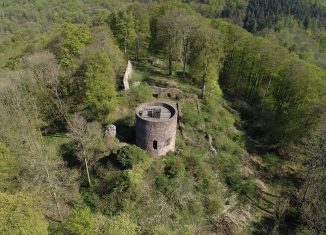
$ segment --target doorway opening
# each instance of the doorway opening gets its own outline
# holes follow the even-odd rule
[[[157,140],[154,140],[153,143],[153,149],[156,150],[157,150],[158,145]]]

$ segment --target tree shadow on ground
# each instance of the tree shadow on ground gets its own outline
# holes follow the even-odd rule
[[[102,158],[98,161],[100,165],[104,166],[109,169],[116,169],[123,170],[123,166],[121,164],[117,159],[117,153],[113,152],[112,151],[109,155]]]
[[[60,151],[62,154],[63,160],[68,164],[66,165],[70,168],[77,167],[81,166],[81,162],[80,161],[74,152],[74,144],[76,143],[70,142],[65,144],[64,144],[60,147]]]
[[[134,144],[136,143],[135,138],[135,128],[134,121],[131,117],[127,117],[127,118],[118,119],[114,124],[115,125],[117,129],[117,133],[116,137],[117,137],[119,141],[128,143],[129,144]]]

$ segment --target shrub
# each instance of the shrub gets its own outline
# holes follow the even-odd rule
[[[17,175],[19,174],[20,168],[19,170],[19,165],[17,159],[11,155],[8,148],[1,141],[0,144],[0,180],[1,178],[0,185],[0,192],[14,192],[19,188],[20,184]]]
[[[236,192],[240,193],[242,189],[242,179],[239,173],[240,172],[230,172],[230,173],[226,175],[226,183]]]
[[[241,192],[242,193],[250,197],[253,197],[255,193],[255,186],[253,178],[249,177],[251,178],[243,179],[242,185]]]
[[[281,159],[277,156],[273,154],[267,154],[263,159],[264,165],[266,166],[267,170],[271,172],[272,174],[276,174],[279,170],[281,167],[283,163],[282,159]]]
[[[5,143],[4,145],[1,141],[0,144],[0,158],[4,158],[9,155],[9,150],[6,148]]]
[[[98,196],[93,192],[88,190],[90,189],[84,187],[82,188],[81,189],[81,195],[84,203],[90,208],[94,211],[96,211],[99,207],[99,201],[100,203]]]
[[[145,160],[148,156],[146,152],[140,148],[136,146],[132,145],[127,145],[129,146],[125,146],[118,150],[117,157],[118,162],[125,168],[128,169],[132,168],[135,165]]]
[[[132,96],[130,96],[130,102],[135,103],[140,103],[147,102],[153,99],[152,92],[152,90],[150,86],[141,84],[143,85],[136,86],[138,87],[133,88],[131,92]]]
[[[252,178],[242,178],[239,172],[234,172],[229,174],[226,177],[226,181],[229,186],[236,192],[242,194],[252,197],[255,193],[255,186],[253,181]]]
[[[48,226],[47,221],[43,217],[44,212],[40,205],[39,201],[35,199],[35,195],[29,195],[26,193],[8,194],[4,193],[0,193],[0,234],[8,234],[12,235],[25,234],[36,235],[41,234],[48,235]]]
[[[115,217],[108,221],[108,225],[106,226],[105,233],[107,235],[125,234],[128,235],[134,235],[138,234],[138,227],[136,223],[132,221],[128,215],[126,214],[122,214]]]
[[[223,202],[219,195],[215,194],[211,194],[206,197],[205,206],[208,213],[209,214],[211,215],[216,214],[220,212],[223,206]]]
[[[200,182],[208,176],[207,169],[205,169],[205,165],[204,164],[202,155],[198,154],[199,153],[194,153],[194,151],[191,151],[193,152],[186,155],[188,156],[184,157],[184,162],[186,170],[190,172],[192,174],[196,181]]]
[[[190,103],[185,103],[182,107],[182,122],[189,125],[193,127],[197,127],[203,123],[203,117],[195,110],[197,110],[196,106],[192,103],[188,102]]]
[[[183,176],[185,172],[185,167],[183,161],[180,159],[168,159],[170,160],[166,161],[164,171],[167,177],[172,178],[179,176]]]
[[[79,207],[81,208],[75,208],[73,212],[69,217],[65,225],[66,234],[75,235],[89,235],[94,234],[95,225],[95,221],[90,209],[87,207],[83,208]]]
[[[233,173],[239,171],[239,169],[240,161],[238,157],[224,152],[220,152],[218,158],[218,164],[222,167],[222,171],[225,177],[228,174]]]
[[[244,151],[241,147],[238,142],[232,140],[225,135],[221,133],[221,134],[216,135],[214,139],[213,137],[214,145],[215,146],[216,146],[218,151],[223,151],[230,154],[235,155],[236,157],[242,154]]]
[[[196,215],[199,216],[203,214],[203,206],[201,200],[197,199],[199,198],[195,198],[193,199],[192,199],[188,201],[187,202],[189,210],[192,215]]]
[[[99,184],[96,190],[100,193],[101,199],[100,204],[98,207],[104,215],[115,215],[123,211],[130,211],[134,209],[133,206],[139,201],[141,194],[137,186],[132,180],[130,176],[129,170],[127,171],[115,171],[108,173],[102,181],[100,186]]]
[[[170,191],[169,189],[171,188],[171,183],[170,183],[168,178],[167,177],[163,175],[158,175],[160,176],[157,176],[155,180],[155,184],[156,188],[160,190],[161,192],[166,193]]]

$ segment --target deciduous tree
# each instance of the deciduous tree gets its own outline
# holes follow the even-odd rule
[[[135,21],[134,26],[135,24],[135,40],[134,44],[135,58],[137,60],[139,60],[146,55],[149,48],[150,34],[150,22],[149,13],[146,5],[144,4],[134,4],[130,9]]]
[[[39,119],[38,108],[34,98],[29,93],[25,93],[28,89],[22,84],[18,85],[13,85],[5,91],[0,92],[0,105],[1,109],[0,118],[2,125],[0,129],[0,139],[5,141],[12,155],[19,164],[18,177],[19,186],[23,192],[32,192],[39,195],[42,200],[41,203],[44,209],[45,215],[52,220],[62,222],[69,212],[70,207],[67,206],[78,199],[78,188],[77,175],[75,171],[70,171],[57,154],[56,150],[50,148],[46,145],[40,129],[42,123]]]
[[[125,10],[120,10],[120,11],[112,13],[110,21],[110,26],[113,33],[121,49],[123,49],[125,55],[127,55],[130,49],[132,49],[136,37],[135,26],[135,20],[132,14],[129,12]]]
[[[90,170],[95,162],[105,154],[106,148],[104,142],[104,138],[102,130],[100,124],[96,122],[88,123],[86,121],[83,117],[75,115],[68,123],[68,127],[69,131],[68,136],[74,143],[75,152],[81,162],[83,162],[86,170],[87,178],[89,185],[91,186]]]
[[[49,46],[51,50],[57,57],[59,61],[60,65],[66,68],[76,68],[73,62],[75,58],[79,56],[82,50],[91,40],[91,35],[90,31],[88,27],[83,25],[65,23],[62,27],[60,34],[51,42]]]
[[[179,24],[177,20],[179,16],[180,11],[177,9],[171,9],[166,12],[165,15],[158,19],[158,37],[163,46],[164,50],[164,52],[168,60],[168,65],[169,75],[172,75],[173,66],[173,62],[179,59],[181,46],[181,36],[180,31]]]
[[[191,70],[194,74],[195,78],[201,80],[202,86],[202,97],[204,98],[206,94],[206,89],[208,86],[208,90],[211,95],[222,95],[218,85],[219,73],[221,66],[221,61],[223,54],[222,42],[222,38],[218,31],[211,27],[207,25],[203,25],[199,28],[198,28],[192,39],[192,48],[190,62]]]
[[[74,210],[70,216],[65,224],[65,231],[70,235],[92,235],[94,234],[95,226],[95,220],[90,209],[87,207],[84,208],[80,207],[75,209]]]
[[[91,118],[98,117],[96,118],[104,119],[110,112],[114,110],[116,103],[115,78],[115,73],[112,67],[112,63],[106,55],[102,53],[93,53],[88,56],[84,62],[84,66],[85,70],[84,74],[85,78],[85,97],[83,102],[86,108],[87,112],[87,116]]]

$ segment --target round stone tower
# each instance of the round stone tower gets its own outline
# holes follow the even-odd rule
[[[177,109],[172,105],[167,103],[161,102],[154,102],[150,103],[144,103],[137,107],[136,112],[136,142],[138,146],[148,151],[151,155],[156,156],[161,156],[165,154],[170,151],[174,151],[175,147],[176,134],[177,126]]]

